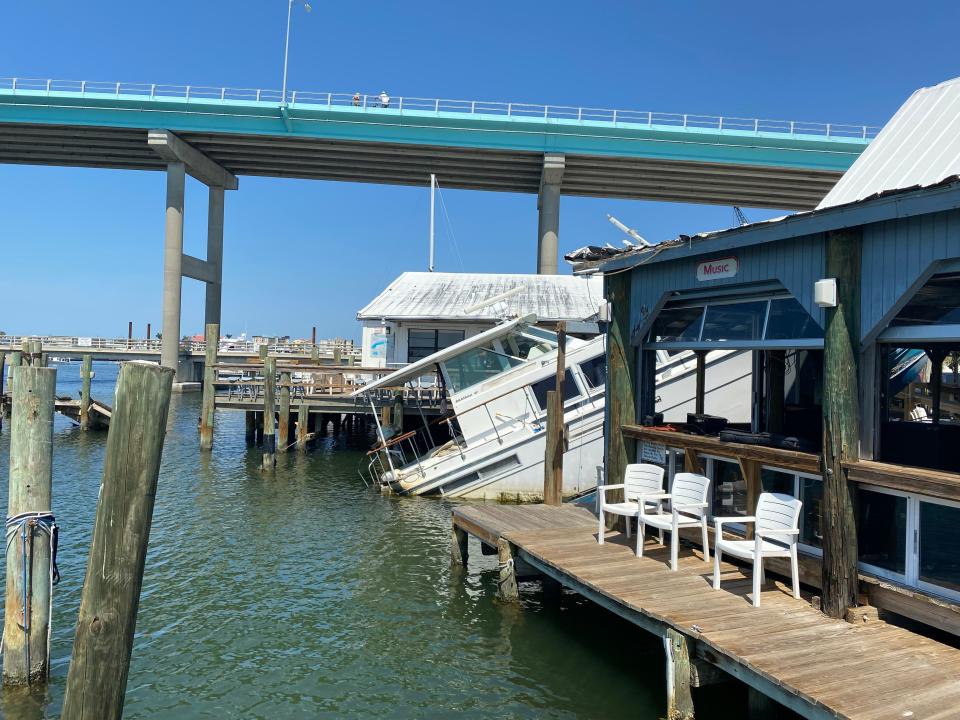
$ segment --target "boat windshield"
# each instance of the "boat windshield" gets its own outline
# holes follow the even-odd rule
[[[442,362],[449,384],[450,390],[455,393],[490,379],[526,362],[555,350],[557,346],[556,335],[536,328],[525,328],[482,346],[472,348]]]

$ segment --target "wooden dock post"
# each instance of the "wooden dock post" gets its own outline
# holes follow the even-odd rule
[[[862,239],[861,230],[828,232],[826,242],[826,277],[835,278],[837,287],[837,307],[825,309],[823,414],[823,510],[822,610],[830,617],[844,618],[849,607],[856,605],[858,588],[857,547],[852,485],[848,481],[843,462],[859,461],[859,400],[858,367],[860,339],[860,272]]]
[[[215,419],[215,395],[216,365],[218,361],[219,323],[208,323],[205,327],[205,358],[202,393],[201,415],[199,432],[201,450],[210,450],[213,446]]]
[[[5,387],[5,374],[6,370],[5,365],[6,353],[1,351],[0,352],[0,429],[2,429],[3,423],[3,402]]]
[[[9,370],[8,368],[11,392],[11,396],[10,403],[2,408],[2,414],[8,419],[10,418],[12,409],[12,376],[15,367],[19,367],[22,363],[22,351],[11,351],[9,358]]]
[[[13,526],[13,532],[6,544],[6,595],[3,640],[3,684],[20,685],[46,679],[49,672],[48,628],[50,622],[52,577],[51,572],[52,518],[50,514],[52,495],[52,449],[56,370],[51,368],[16,367],[12,379],[13,404],[10,447],[8,518],[13,519],[26,513],[35,517]]]
[[[608,386],[604,428],[606,484],[618,484],[623,482],[626,465],[635,461],[636,455],[635,441],[622,435],[621,426],[636,423],[635,375],[637,370],[636,353],[630,339],[630,312],[632,289],[632,272],[620,272],[604,276],[605,295],[612,307],[612,316],[607,329],[607,350]],[[623,500],[622,492],[614,489],[608,496],[610,502],[618,502]]]
[[[103,474],[62,712],[61,720],[117,720],[121,718],[161,459],[174,370],[145,362],[128,362],[121,366],[116,386],[115,401],[106,448]]]
[[[468,536],[467,532],[457,525],[453,524],[451,534],[451,564],[461,566],[466,566],[468,562]]]
[[[21,363],[26,366],[31,365],[31,344],[29,338],[22,338],[21,343]]]
[[[280,376],[280,397],[278,431],[278,452],[286,452],[290,443],[290,395],[291,373],[288,371],[283,371]]]
[[[264,401],[263,424],[263,444],[262,469],[271,470],[275,467],[276,439],[275,429],[276,423],[275,411],[276,381],[276,357],[267,357],[264,361]]]
[[[43,358],[42,343],[40,339],[35,339],[30,342],[31,365],[43,367]]]
[[[309,409],[306,403],[300,403],[298,409],[296,428],[296,444],[297,450],[302,452],[306,450],[307,446],[307,440],[309,433],[309,420],[308,422]]]
[[[685,635],[669,627],[664,638],[664,644],[666,659],[667,711],[667,720],[694,720],[694,708],[691,691],[691,662],[694,655],[691,640]]]
[[[94,376],[92,368],[92,355],[88,353],[82,356],[82,361],[80,373],[81,381],[80,411],[80,428],[85,431],[90,429],[90,416],[89,412],[91,400],[91,381]]]
[[[256,440],[256,412],[247,410],[249,411],[245,411],[245,439],[248,444],[253,444]]]
[[[501,537],[497,541],[498,566],[499,572],[497,597],[503,602],[517,602],[519,597],[513,554],[510,542]]]
[[[565,347],[566,343],[565,322],[561,321],[557,323],[557,338],[558,342],[555,390],[547,392],[547,415],[546,448],[544,468],[544,504],[558,506],[562,504],[563,475],[563,457],[565,449],[564,434],[565,427],[563,406],[564,390],[564,381],[566,369],[565,358]]]

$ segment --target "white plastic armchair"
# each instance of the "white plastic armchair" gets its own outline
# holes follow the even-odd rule
[[[720,590],[720,565],[723,552],[753,562],[753,605],[759,608],[761,584],[764,580],[763,559],[771,557],[789,557],[791,562],[793,598],[800,599],[798,572],[797,544],[799,537],[798,521],[802,505],[801,501],[789,495],[773,493],[762,493],[759,497],[755,516],[745,517],[715,517],[715,538],[713,584],[715,590]],[[729,540],[723,538],[722,527],[724,523],[755,523],[754,540]]]
[[[625,470],[624,482],[620,484],[600,485],[597,489],[600,503],[598,531],[598,543],[603,545],[605,530],[605,513],[609,513],[627,517],[626,529],[628,539],[631,531],[629,518],[634,518],[638,516],[640,506],[637,499],[642,495],[663,493],[664,469],[656,465],[648,464],[628,464]],[[624,497],[623,502],[607,503],[606,491],[622,488]]]
[[[661,531],[661,543],[663,530],[671,532],[671,571],[677,571],[679,543],[678,532],[680,528],[700,526],[701,530],[704,560],[709,563],[709,550],[707,530],[706,510],[708,506],[707,497],[710,481],[706,476],[693,473],[677,473],[674,478],[671,492],[647,495],[640,495],[639,502],[641,509],[638,519],[639,526],[638,531],[637,556],[642,557],[644,535],[646,526],[652,526]],[[660,503],[664,500],[670,500],[669,510],[665,510]],[[657,501],[657,506],[648,511],[652,501]]]

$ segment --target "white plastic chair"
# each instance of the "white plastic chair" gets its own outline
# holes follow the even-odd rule
[[[647,525],[660,529],[662,542],[662,532],[666,530],[671,532],[671,571],[677,571],[679,542],[678,532],[681,527],[701,527],[704,559],[709,564],[709,549],[707,531],[706,509],[708,506],[707,497],[710,481],[706,476],[693,473],[677,473],[674,477],[671,493],[644,494],[639,497],[639,505],[643,508],[638,517],[638,531],[637,556],[642,557],[643,537]],[[661,505],[657,505],[652,513],[648,513],[646,508],[654,501],[670,500],[670,510],[665,510]]]
[[[789,557],[791,562],[793,597],[800,600],[798,572],[797,543],[799,536],[798,522],[802,504],[800,500],[786,494],[762,493],[759,497],[755,516],[741,517],[715,517],[715,537],[713,589],[720,590],[720,567],[722,554],[727,553],[736,557],[753,562],[753,605],[759,608],[761,584],[764,580],[763,559],[769,557]],[[722,525],[729,522],[756,524],[754,540],[723,540]]]
[[[598,497],[600,502],[598,532],[598,544],[604,544],[605,522],[605,512],[626,517],[626,534],[630,539],[631,531],[629,518],[638,517],[640,505],[638,499],[643,494],[651,495],[663,492],[664,469],[656,465],[648,464],[628,464],[625,470],[624,483],[598,486]],[[608,503],[606,499],[606,490],[623,489],[624,493],[624,502]]]

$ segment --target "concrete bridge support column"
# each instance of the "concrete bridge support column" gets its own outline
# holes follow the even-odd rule
[[[181,162],[172,162],[167,165],[166,218],[164,253],[164,267],[161,352],[161,366],[177,370],[179,355],[183,243],[183,219],[185,184],[185,165]]]
[[[538,251],[537,274],[558,274],[558,248],[560,209],[560,194],[565,161],[565,156],[561,154],[547,153],[544,157],[544,161],[538,198]]]

